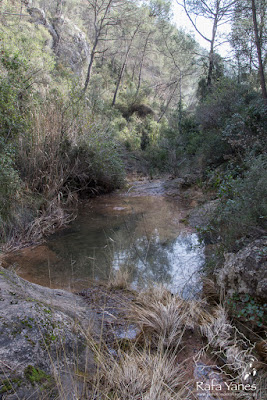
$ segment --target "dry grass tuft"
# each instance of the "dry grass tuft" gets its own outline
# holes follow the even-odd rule
[[[258,354],[263,362],[267,364],[267,340],[262,340],[258,342],[257,342],[255,347]]]
[[[201,308],[201,304],[195,301],[186,301],[177,295],[172,294],[165,288],[160,286],[141,293],[138,297],[137,304],[132,307],[131,317],[133,321],[139,325],[144,340],[148,339],[154,346],[162,345],[167,348],[177,348],[181,343],[184,334],[187,329],[193,330],[195,326],[199,324],[199,320],[205,311]]]
[[[137,301],[144,305],[151,302],[155,302],[158,301],[166,305],[173,296],[169,290],[163,285],[159,284],[159,285],[152,286],[148,288],[141,291],[140,292],[137,297]]]
[[[183,374],[180,366],[178,366],[174,356],[167,353],[163,353],[159,352],[154,355],[145,351],[141,353],[135,350],[130,354],[123,353],[118,360],[106,363],[103,369],[104,379],[107,395],[112,393],[113,399],[134,400],[154,400],[185,399],[188,392],[188,382],[183,379]]]
[[[130,288],[131,274],[129,270],[127,269],[119,268],[121,269],[115,270],[113,271],[109,279],[109,281],[107,285],[108,289],[120,289],[125,290]]]
[[[208,303],[214,305],[219,304],[221,299],[220,298],[220,294],[215,286],[215,285],[214,281],[205,277],[201,279],[203,284],[202,294],[203,298],[207,299]]]
[[[186,314],[183,305],[183,301],[174,297],[172,298],[165,304],[159,301],[155,301],[142,306],[135,305],[132,309],[132,318],[139,326],[145,340],[148,339],[155,346],[160,346],[160,344],[168,348],[178,346],[182,339],[185,327]]]
[[[213,354],[220,356],[222,355],[225,360],[225,366],[229,372],[231,370],[234,374],[231,378],[244,384],[253,382],[257,388],[257,392],[249,393],[240,390],[240,398],[245,399],[257,399],[261,400],[267,396],[267,390],[266,383],[267,377],[266,364],[264,369],[261,362],[260,370],[257,370],[258,363],[254,354],[254,345],[234,326],[229,323],[225,309],[221,306],[217,306],[209,320],[203,321],[200,327],[201,332],[208,340],[208,344],[205,348],[211,348]]]
[[[34,242],[38,242],[42,240],[42,238],[48,235],[65,226],[69,223],[75,218],[75,214],[66,212],[62,207],[60,201],[56,198],[50,202],[47,208],[42,212],[40,212],[40,216],[34,220],[32,224],[29,227],[24,237],[26,241],[34,240]]]

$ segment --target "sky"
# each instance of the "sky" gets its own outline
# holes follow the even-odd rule
[[[192,24],[188,18],[183,8],[177,4],[176,0],[173,0],[173,21],[178,27],[183,29],[187,32],[192,33],[195,38],[200,44],[203,47],[208,50],[210,46],[209,42],[203,39],[195,30]],[[203,17],[199,17],[197,21],[197,26],[200,31],[207,37],[211,37],[212,25],[212,21],[208,20]],[[231,46],[227,43],[223,43],[216,51],[223,57],[228,57],[231,50]],[[225,34],[230,32],[230,24],[226,24],[220,28],[220,33]]]

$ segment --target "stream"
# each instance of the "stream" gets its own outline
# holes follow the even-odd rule
[[[204,247],[200,242],[197,234],[192,228],[185,224],[185,218],[190,210],[190,206],[185,206],[177,192],[171,192],[166,189],[166,183],[162,180],[149,181],[143,180],[130,182],[128,190],[98,197],[83,204],[79,210],[78,217],[66,228],[49,237],[45,244],[24,249],[8,255],[5,261],[10,265],[14,265],[18,274],[29,281],[53,288],[59,288],[73,291],[88,287],[94,281],[107,282],[115,271],[120,269],[128,272],[132,287],[137,288],[157,283],[166,284],[172,292],[179,292],[186,298],[194,296],[200,290],[199,279],[199,271],[204,263]]]

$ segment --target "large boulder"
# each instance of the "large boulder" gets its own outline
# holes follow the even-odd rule
[[[267,243],[267,239],[258,239],[253,242],[235,254],[229,253],[225,255],[225,262],[222,268],[219,269],[216,273],[217,284],[224,290],[227,296],[231,296],[235,293],[242,294],[248,294],[253,297],[257,297],[263,301],[267,301],[267,254],[266,256]]]
[[[70,398],[54,394],[61,388],[65,392],[75,392],[75,386],[80,384],[75,380],[75,370],[80,371],[94,369],[94,362],[93,355],[87,346],[86,336],[89,328],[93,335],[100,329],[94,313],[84,299],[74,294],[61,290],[54,290],[30,283],[24,280],[11,271],[6,270],[0,267],[0,399],[49,398]]]
[[[60,16],[52,19],[48,19],[44,11],[44,10],[34,7],[28,9],[30,16],[30,22],[33,23],[42,25],[47,29],[51,36],[51,41],[50,45],[57,57],[60,65],[61,64],[65,67],[69,68],[78,76],[82,75],[84,66],[89,62],[90,54],[90,48],[86,36],[83,31],[74,24],[74,23],[64,16]]]

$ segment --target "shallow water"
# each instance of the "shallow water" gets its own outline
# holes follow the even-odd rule
[[[11,257],[9,263],[16,264],[19,275],[33,282],[52,287],[76,290],[86,287],[92,280],[107,281],[114,270],[121,269],[127,269],[130,273],[132,285],[138,287],[157,282],[167,284],[173,292],[178,292],[182,291],[185,297],[198,289],[198,271],[204,263],[204,249],[200,244],[196,233],[182,222],[188,211],[179,200],[166,197],[158,184],[143,187],[147,188],[142,192],[138,184],[123,194],[118,193],[97,198],[83,205],[76,220],[67,228],[50,237],[46,244],[18,252]]]

